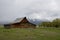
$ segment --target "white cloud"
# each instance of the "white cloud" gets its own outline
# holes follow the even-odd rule
[[[3,20],[9,20],[7,19],[11,20],[16,18],[19,17],[27,16],[32,18],[35,19],[33,18],[40,19],[46,19],[51,20],[55,18],[60,18],[60,0],[0,0],[0,21]],[[9,17],[9,18],[8,19],[8,17]]]

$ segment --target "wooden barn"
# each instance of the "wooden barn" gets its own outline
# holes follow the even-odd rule
[[[36,28],[36,25],[28,21],[28,20],[25,16],[24,18],[20,18],[20,19],[14,21],[13,23],[9,24],[5,24],[4,27],[7,28]]]

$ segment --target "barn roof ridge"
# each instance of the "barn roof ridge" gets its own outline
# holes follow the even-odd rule
[[[25,18],[27,17],[20,17],[22,18],[17,18],[11,23],[15,23],[20,22]]]

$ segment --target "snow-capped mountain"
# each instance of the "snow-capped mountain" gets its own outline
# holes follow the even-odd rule
[[[49,20],[43,19],[27,19],[32,23],[33,23],[37,25],[43,22],[49,22]]]

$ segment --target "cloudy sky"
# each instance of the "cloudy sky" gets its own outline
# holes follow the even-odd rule
[[[24,17],[24,16],[34,19],[46,19],[51,20],[56,18],[60,18],[60,0],[0,0],[0,21],[9,21],[13,20],[17,18]]]

